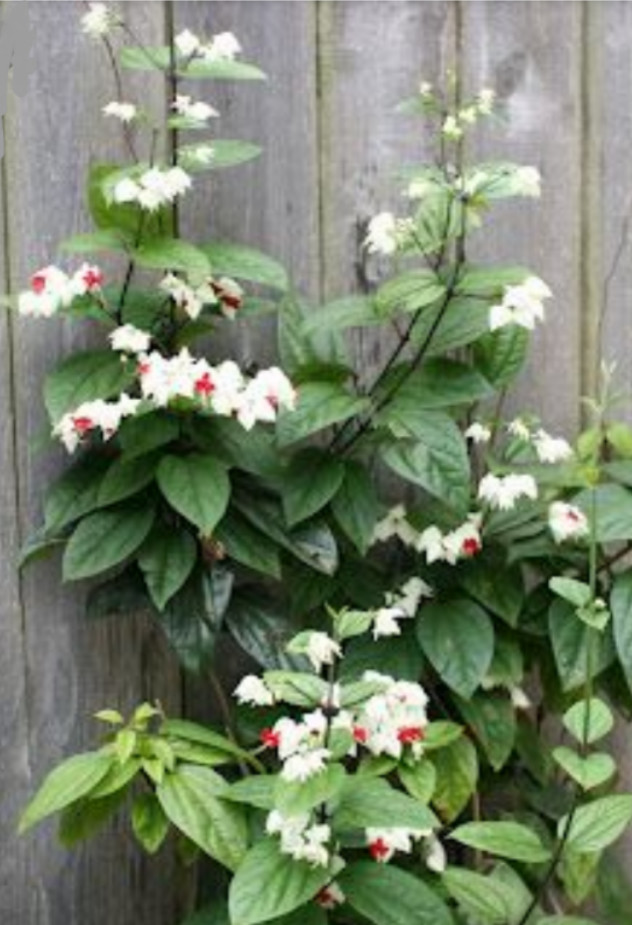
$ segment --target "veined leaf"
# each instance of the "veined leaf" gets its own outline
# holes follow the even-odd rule
[[[83,403],[97,399],[109,399],[120,394],[134,381],[135,373],[135,362],[121,362],[121,358],[116,352],[109,350],[94,350],[75,353],[63,362],[46,377],[44,388],[44,400],[51,421],[56,422],[66,413],[74,410]]]
[[[113,756],[100,751],[76,755],[66,760],[50,772],[37,792],[28,804],[21,817],[19,829],[23,832],[47,817],[78,801],[92,790],[108,773],[114,761]]]
[[[197,558],[197,548],[193,536],[184,529],[174,530],[164,525],[155,527],[140,551],[138,563],[142,571],[153,602],[158,609],[162,610],[167,602],[184,584],[194,568]]]
[[[365,410],[368,406],[367,399],[351,395],[343,386],[330,382],[306,382],[300,387],[298,401],[294,411],[280,413],[277,424],[277,432],[279,443],[283,448],[337,423],[341,423]]]
[[[417,621],[417,635],[422,649],[444,682],[464,698],[469,699],[487,673],[492,661],[494,650],[494,631],[492,623],[487,614],[475,603],[464,600],[432,602],[424,607]]]
[[[202,245],[202,249],[206,254],[210,261],[213,272],[216,276],[229,276],[275,289],[282,292],[287,291],[289,283],[286,272],[280,263],[271,257],[257,250],[243,245],[225,242],[214,242]]]
[[[364,918],[377,925],[454,925],[454,920],[448,908],[433,889],[419,878],[394,866],[376,864],[369,861],[360,861],[349,864],[337,878],[350,906]]]
[[[66,547],[63,560],[63,572],[64,580],[76,580],[93,576],[120,564],[137,550],[146,538],[154,522],[155,510],[151,507],[133,507],[122,508],[96,512],[85,517],[74,530]]]
[[[548,860],[552,854],[542,843],[537,833],[520,823],[500,821],[498,822],[479,822],[466,823],[458,827],[451,833],[450,838],[475,849],[503,857],[528,863],[540,863]]]
[[[200,454],[192,454],[184,457],[166,456],[161,460],[156,473],[157,482],[163,494],[175,510],[200,529],[203,536],[209,536],[224,514],[228,503],[230,492],[230,484],[225,466],[212,456]]]

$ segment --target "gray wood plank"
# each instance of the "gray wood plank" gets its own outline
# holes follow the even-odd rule
[[[6,161],[8,178],[10,272],[13,288],[21,288],[35,268],[59,258],[57,247],[61,237],[89,227],[83,203],[83,181],[90,160],[123,155],[117,134],[99,111],[115,94],[103,51],[80,34],[78,24],[84,6],[75,2],[41,2],[35,6],[34,54],[38,64],[30,94],[14,103],[9,120]],[[128,709],[142,697],[160,698],[169,709],[178,704],[179,678],[156,630],[132,621],[89,626],[83,615],[84,588],[62,586],[58,560],[35,565],[23,577],[25,617],[24,636],[29,724],[14,729],[20,743],[27,735],[32,785],[36,785],[53,764],[69,753],[93,745],[98,729],[90,714],[106,703]],[[113,921],[171,923],[176,919],[173,861],[169,850],[159,862],[144,859],[128,834],[111,832],[80,850],[68,852],[57,846],[51,826],[27,838],[29,877],[21,883],[30,914],[22,917],[18,907],[2,920],[11,925],[18,923],[104,925]],[[64,462],[61,451],[41,456],[32,446],[46,424],[40,395],[43,375],[69,350],[94,342],[93,326],[15,320],[16,417],[19,434],[20,532],[23,536],[39,522],[44,487]],[[125,4],[124,13],[148,42],[159,43],[164,31],[162,3]],[[145,88],[143,98],[162,108],[165,94],[157,78],[137,80],[136,89]],[[17,850],[12,838],[2,854]]]
[[[579,421],[581,306],[580,291],[580,153],[582,118],[580,101],[581,3],[499,2],[462,3],[465,86],[476,92],[481,86],[495,87],[510,119],[506,127],[488,133],[477,148],[482,157],[505,158],[539,167],[543,178],[542,200],[501,204],[472,252],[491,261],[529,266],[551,286],[555,297],[548,305],[546,324],[538,330],[533,340],[532,358],[508,407],[518,410],[529,409],[543,416],[546,427],[571,434]]]
[[[319,4],[321,122],[323,290],[327,300],[374,285],[389,269],[373,259],[367,263],[362,243],[368,219],[385,208],[401,215],[403,202],[393,173],[406,164],[423,163],[430,155],[430,140],[420,120],[393,112],[398,102],[413,95],[422,79],[436,83],[453,60],[454,38],[454,5],[440,2],[340,2]],[[366,331],[353,334],[352,348],[363,379],[370,382],[394,343],[386,333]]]

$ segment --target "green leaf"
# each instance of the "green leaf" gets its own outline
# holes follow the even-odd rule
[[[465,807],[476,787],[478,776],[478,760],[475,746],[469,739],[462,737],[435,753],[432,758],[437,774],[437,781],[432,803],[446,822],[452,822]]]
[[[436,771],[434,766],[429,760],[422,760],[410,765],[400,765],[398,768],[398,776],[403,786],[412,797],[420,802],[425,804],[429,803],[433,795],[436,784]]]
[[[514,324],[505,326],[493,332],[488,333],[478,340],[474,349],[474,356],[477,367],[486,379],[494,388],[499,390],[507,387],[520,373],[526,360],[530,339],[528,331],[519,325]]]
[[[353,396],[340,385],[332,382],[307,382],[300,386],[296,410],[283,412],[278,416],[277,433],[280,446],[284,447],[303,439],[334,424],[343,422],[363,412],[368,406],[367,399]]]
[[[489,397],[494,393],[490,385],[477,370],[465,363],[447,358],[429,359],[418,371],[409,375],[409,364],[403,364],[394,368],[385,381],[383,391],[384,395],[393,387],[397,386],[397,392],[389,404],[387,412],[377,418],[378,422],[382,419],[387,423],[393,415],[405,423],[409,418],[414,422],[423,416],[422,409],[439,409],[471,404]]]
[[[347,781],[340,797],[334,820],[337,831],[373,827],[377,828],[401,826],[416,829],[430,829],[437,825],[437,818],[425,805],[391,787],[385,780],[378,778],[369,778],[361,780],[355,778]]]
[[[109,201],[104,192],[104,184],[112,177],[116,183],[121,177],[121,166],[117,164],[95,164],[90,167],[88,182],[88,204],[91,216],[96,226],[111,234],[115,234],[129,244],[136,240],[139,229],[139,207],[135,204]],[[145,240],[158,235],[161,227],[161,219],[158,214],[145,212],[142,227],[142,239]],[[166,216],[162,215],[163,225]]]
[[[619,925],[629,925],[632,921],[632,886],[629,879],[628,866],[623,858],[618,858],[616,850],[609,849],[601,857],[597,875],[596,896],[598,909],[604,921],[609,922],[615,922]],[[594,923],[581,923],[581,925],[594,925]]]
[[[157,614],[160,624],[183,666],[196,674],[203,670],[212,660],[225,611],[231,598],[233,576],[230,571],[216,566],[210,571],[197,567],[183,586],[166,604],[163,611]]]
[[[428,269],[417,269],[409,271],[391,279],[381,285],[377,291],[376,298],[376,307],[379,314],[387,317],[397,312],[415,312],[437,302],[445,296],[446,289],[435,272]]]
[[[155,513],[153,507],[128,507],[93,513],[84,518],[75,529],[66,547],[63,560],[63,580],[76,580],[93,576],[120,564],[137,550],[148,535],[154,521]]]
[[[227,627],[237,642],[258,664],[271,669],[291,669],[305,667],[305,661],[303,657],[292,656],[286,652],[286,645],[295,632],[295,625],[274,600],[265,598],[259,593],[240,592],[234,595],[226,617]]]
[[[128,461],[144,455],[177,439],[180,432],[180,426],[177,418],[162,411],[158,411],[134,418],[130,418],[122,422],[118,435],[125,458]]]
[[[156,853],[164,842],[169,829],[169,821],[162,808],[158,799],[154,793],[143,793],[136,796],[132,807],[131,818],[134,835],[145,851],[150,854]]]
[[[230,885],[229,898],[230,918],[232,925],[255,925],[289,913],[315,897],[333,876],[327,868],[310,866],[280,853],[276,840],[262,838],[246,855]]]
[[[621,541],[632,539],[632,492],[620,485],[612,484],[601,484],[592,489],[584,490],[573,499],[573,503],[580,507],[589,519],[592,515],[592,494],[595,493],[596,527],[596,540],[600,543]]]
[[[450,867],[442,875],[442,881],[448,892],[465,913],[485,922],[485,925],[505,925],[509,920],[509,910],[503,885],[495,882],[491,877],[482,875],[462,868]]]
[[[244,778],[231,785],[225,794],[225,798],[266,810],[272,810],[275,805],[275,798],[278,775],[264,775]]]
[[[446,307],[441,304],[425,309],[420,318],[416,322],[411,334],[411,342],[416,346],[426,345],[427,356],[441,356],[448,352],[471,344],[489,332],[489,309],[491,302],[460,296],[450,300]]]
[[[258,157],[262,150],[260,146],[247,141],[228,139],[213,139],[213,141],[179,146],[178,152],[180,165],[189,173],[194,174],[221,169],[246,163]],[[208,160],[202,160],[197,156],[197,152],[200,147],[212,149],[212,158]],[[195,128],[194,124],[182,128]]]
[[[99,495],[101,482],[108,465],[106,458],[91,453],[86,455],[64,472],[53,484],[46,497],[44,511],[46,531],[57,531],[92,511],[99,506]]]
[[[117,760],[110,770],[100,782],[89,793],[89,799],[92,800],[108,796],[118,791],[126,788],[136,776],[140,769],[140,760],[136,758],[132,758],[122,764]]]
[[[536,832],[517,822],[500,821],[498,822],[471,822],[460,826],[451,833],[450,838],[464,845],[499,856],[528,863],[540,863],[548,860],[551,856],[551,852],[545,848]]]
[[[536,925],[598,925],[594,920],[589,920],[583,917],[560,915],[554,915],[539,919]]]
[[[521,568],[517,566],[508,566],[503,553],[496,549],[485,550],[472,561],[463,563],[461,578],[462,587],[483,606],[493,614],[499,617],[511,627],[516,627],[525,599],[524,581]]]
[[[364,556],[371,543],[375,526],[379,516],[380,506],[374,482],[365,466],[355,460],[344,461],[344,479],[339,489],[333,498],[331,504],[332,512],[338,524],[360,553]]]
[[[381,457],[385,464],[399,476],[420,486],[460,514],[466,514],[469,504],[469,463],[465,442],[459,429],[451,418],[438,411],[422,411],[413,419],[409,414],[400,418],[395,410],[385,409],[384,417],[395,437],[406,439],[390,440],[381,445]]]
[[[193,537],[186,530],[170,528],[164,525],[155,526],[139,553],[138,563],[143,573],[152,600],[158,609],[162,610],[166,604],[183,585],[191,574],[197,559],[197,546]]]
[[[509,760],[514,748],[516,736],[516,720],[515,711],[509,697],[504,693],[494,691],[475,693],[470,700],[458,699],[458,707],[465,721],[482,747],[492,768],[496,771],[501,770]]]
[[[144,457],[130,459],[124,458],[119,458],[112,463],[105,474],[99,486],[98,493],[98,502],[100,507],[108,506],[131,497],[139,492],[153,481],[156,463],[156,459]]]
[[[566,842],[568,849],[579,854],[601,851],[620,837],[632,819],[632,794],[618,794],[599,798],[578,808],[574,815]],[[568,816],[558,822],[558,832],[562,834],[566,829]]]
[[[589,602],[591,598],[591,590],[588,584],[571,578],[561,577],[557,577],[550,578],[549,585],[550,589],[557,595],[571,604],[576,608],[581,608],[586,606]]]
[[[258,284],[284,292],[288,289],[288,278],[286,272],[280,263],[262,252],[243,245],[225,242],[213,242],[201,246],[209,259],[215,276],[226,276]],[[213,142],[214,147],[218,142]]]
[[[277,700],[296,706],[315,708],[321,704],[328,694],[328,685],[325,680],[313,674],[298,672],[278,670],[272,670],[264,673],[263,678],[267,686],[272,692]]]
[[[192,454],[184,457],[167,455],[161,460],[156,473],[156,478],[161,491],[172,507],[199,528],[203,536],[210,536],[225,512],[230,494],[230,484],[225,466],[209,455]]]
[[[585,757],[581,756],[571,748],[564,746],[560,746],[553,750],[553,757],[566,773],[585,790],[589,790],[602,784],[611,779],[616,772],[616,765],[613,758],[605,753],[594,753]]]
[[[135,374],[135,362],[122,362],[119,353],[109,350],[105,351],[94,350],[75,353],[63,362],[46,377],[44,385],[44,401],[51,420],[56,423],[65,413],[75,410],[82,403],[98,399],[107,399],[117,396],[134,382]]]
[[[81,800],[73,803],[61,811],[58,834],[61,844],[67,848],[73,847],[80,841],[93,836],[97,832],[109,821],[125,801],[126,795],[124,791],[118,791],[98,799],[90,798],[86,800]]]
[[[555,661],[563,690],[568,691],[581,687],[585,683],[588,660],[588,647],[591,647],[591,675],[595,677],[611,664],[615,656],[612,638],[606,633],[600,633],[576,618],[573,607],[560,599],[554,601],[549,610],[548,617],[549,632]]]
[[[152,240],[143,244],[134,251],[134,259],[139,266],[153,269],[178,271],[186,274],[194,285],[202,283],[212,272],[209,260],[203,250],[182,239],[172,238],[161,238]]]
[[[228,786],[222,777],[210,768],[180,763],[174,772],[166,774],[163,781],[156,789],[156,795],[165,814],[174,825],[205,852],[231,871],[238,870],[246,855],[248,842],[248,832],[246,818],[241,808],[232,802],[222,799],[222,795]]]
[[[325,507],[340,488],[345,474],[343,463],[335,457],[318,448],[307,448],[297,452],[292,459],[283,476],[282,499],[285,516],[289,525],[293,526],[317,513]]]
[[[314,310],[306,303],[292,295],[284,299],[279,307],[278,348],[281,364],[286,373],[292,377],[318,366],[337,365],[346,363],[346,352],[344,342],[337,330],[319,325],[314,329],[307,329],[310,316],[315,318],[319,310]]]
[[[249,758],[249,754],[220,733],[192,721],[179,719],[166,719],[161,725],[160,731],[162,735],[205,746],[210,750],[217,752],[218,756],[223,755],[225,761],[238,761]]]
[[[353,679],[361,677],[365,670],[374,670],[377,663],[381,672],[403,680],[417,681],[423,666],[423,656],[415,642],[414,634],[405,628],[400,636],[374,640],[367,635],[351,640],[340,669],[343,679]]]
[[[614,726],[614,717],[608,705],[598,698],[594,697],[587,702],[583,699],[574,704],[564,713],[563,722],[565,727],[578,742],[583,742],[585,736],[587,744],[592,744],[609,734]]]
[[[319,805],[331,803],[337,799],[345,782],[346,776],[343,766],[339,764],[332,763],[320,772],[305,781],[287,782],[281,776],[277,781],[275,793],[275,807],[286,816],[295,816],[312,810]]]
[[[439,720],[430,722],[426,728],[426,732],[424,740],[424,751],[431,751],[443,748],[458,740],[463,734],[463,727],[455,722]]]
[[[57,812],[78,801],[92,790],[108,773],[114,761],[112,756],[99,751],[76,755],[66,760],[49,773],[35,795],[28,804],[20,819],[19,830],[22,833],[48,816]]]
[[[112,252],[116,253],[125,252],[131,244],[131,240],[122,232],[111,229],[103,229],[95,232],[75,234],[61,241],[60,249],[67,252],[80,254]]]
[[[349,296],[326,304],[313,312],[305,321],[303,327],[305,335],[310,336],[316,335],[325,330],[343,330],[351,327],[372,326],[384,323],[384,318],[377,313],[374,301],[364,296]]]
[[[443,681],[466,700],[470,698],[487,673],[492,661],[494,650],[494,628],[488,615],[476,603],[463,599],[446,602],[433,602],[424,606],[417,621],[417,636],[422,649]]]
[[[342,641],[365,634],[372,624],[374,615],[370,612],[358,611],[344,609],[333,616],[336,638]]]
[[[178,71],[179,76],[221,79],[250,80],[259,80],[265,77],[262,71],[252,65],[240,61],[222,60],[211,61],[194,59],[186,67],[183,62]],[[168,70],[170,66],[171,54],[170,49],[165,46],[142,46],[138,47],[128,46],[121,49],[120,54],[120,61],[122,68],[145,71]]]
[[[275,544],[254,528],[237,512],[229,508],[226,514],[216,528],[214,536],[223,546],[228,557],[254,570],[278,579],[282,576],[278,549]]]
[[[611,593],[610,602],[612,618],[613,633],[617,655],[629,689],[632,690],[632,569],[615,577]]]
[[[350,906],[362,916],[377,925],[454,925],[453,917],[447,907],[432,888],[417,877],[394,866],[376,864],[368,861],[350,863],[337,878]]]

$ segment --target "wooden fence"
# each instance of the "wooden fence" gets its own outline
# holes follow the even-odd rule
[[[121,3],[135,30],[151,43],[162,42],[172,14],[176,30],[235,31],[250,57],[269,73],[269,83],[210,91],[222,114],[222,135],[252,139],[265,147],[263,158],[198,188],[185,204],[185,225],[202,240],[215,233],[261,247],[285,262],[298,286],[317,300],[358,290],[374,281],[358,247],[364,221],[377,211],[397,203],[392,173],[396,166],[424,155],[427,144],[418,123],[393,113],[395,103],[413,91],[422,77],[435,82],[456,60],[471,87],[494,85],[508,108],[511,123],[485,142],[485,151],[539,166],[545,183],[541,202],[501,208],[479,252],[531,266],[556,292],[547,323],[537,334],[535,356],[522,380],[518,402],[542,413],[548,427],[572,433],[580,418],[579,395],[593,390],[599,351],[599,313],[608,298],[602,338],[605,357],[618,360],[622,386],[630,386],[632,260],[627,237],[632,199],[632,105],[632,4],[621,2],[291,2],[174,2],[172,10],[161,0]],[[0,743],[0,922],[10,925],[176,925],[180,900],[169,855],[147,863],[123,830],[68,854],[56,846],[53,829],[18,840],[14,834],[16,812],[43,773],[65,754],[92,741],[95,729],[89,714],[102,705],[130,706],[141,697],[159,698],[172,710],[181,704],[180,674],[153,628],[137,623],[87,624],[80,590],[60,585],[59,562],[41,563],[20,576],[16,567],[18,547],[39,519],[43,487],[61,460],[34,450],[46,421],[39,393],[47,368],[90,335],[64,323],[25,322],[0,316]],[[19,289],[33,269],[54,259],[60,237],[89,227],[82,200],[82,178],[90,160],[123,154],[99,110],[113,95],[111,74],[101,53],[78,32],[79,2],[30,2],[35,68],[30,91],[23,99],[11,98],[6,122],[7,151],[1,165],[0,290]],[[231,345],[240,360],[269,358],[274,350],[269,326],[256,335],[237,324]],[[387,345],[365,332],[354,341],[359,360],[369,372]],[[156,77],[135,84],[159,107],[165,99]]]

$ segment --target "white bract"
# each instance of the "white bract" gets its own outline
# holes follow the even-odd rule
[[[453,566],[459,559],[472,557],[482,549],[482,538],[480,533],[481,517],[477,512],[469,515],[467,520],[457,528],[444,534],[435,524],[427,528],[420,534],[416,546],[417,550],[425,555],[428,565],[441,560]]]
[[[532,166],[522,166],[517,169],[514,178],[516,191],[523,196],[537,198],[541,196],[541,177],[538,169]]]
[[[371,696],[363,706],[353,728],[353,735],[356,742],[366,748],[374,755],[387,755],[399,759],[406,747],[410,747],[411,756],[418,759],[423,751],[423,740],[427,723],[426,707],[429,700],[421,685],[405,681],[395,681],[387,676],[382,676],[374,672],[366,672],[363,679],[383,684],[383,690]]]
[[[210,105],[202,101],[193,101],[191,97],[187,95],[177,95],[172,107],[179,115],[200,123],[205,123],[210,117],[218,117],[219,113]]]
[[[65,414],[53,428],[53,435],[59,438],[69,452],[73,453],[82,441],[93,431],[100,430],[103,440],[109,440],[117,431],[123,419],[136,413],[140,401],[122,392],[117,401],[109,402],[102,400],[97,400],[83,403],[71,412]]]
[[[491,509],[508,510],[513,508],[518,500],[524,497],[535,501],[538,496],[538,489],[535,480],[531,475],[525,474],[512,473],[505,476],[497,476],[489,472],[479,483],[478,495],[479,499],[487,503]]]
[[[414,222],[410,219],[399,219],[389,212],[381,212],[370,220],[364,244],[369,252],[388,256],[396,252],[399,246],[403,244],[414,229]]]
[[[548,513],[548,524],[554,539],[558,543],[579,539],[587,536],[589,532],[589,523],[585,514],[576,506],[557,500],[550,505]]]
[[[31,289],[18,295],[18,309],[21,315],[36,317],[50,317],[62,309],[70,306],[74,299],[90,293],[96,294],[100,292],[103,281],[103,274],[98,267],[85,263],[71,276],[53,265],[42,268],[32,275],[30,283]]]
[[[496,98],[496,94],[494,90],[490,88],[483,88],[478,95],[478,108],[480,113],[487,115],[492,112],[494,103]]]
[[[431,597],[433,593],[432,589],[421,579],[417,577],[412,577],[396,592],[386,594],[386,604],[377,610],[373,619],[373,635],[375,639],[386,636],[401,635],[400,620],[411,618],[415,616],[422,597]]]
[[[132,103],[117,101],[112,101],[102,108],[103,114],[117,118],[122,122],[127,123],[133,121],[137,114],[137,107]]]
[[[195,55],[200,48],[200,41],[198,37],[187,28],[176,35],[174,39],[174,44],[177,51],[182,57],[191,57]]]
[[[323,908],[327,910],[332,910],[346,901],[346,897],[339,884],[334,881],[323,888],[316,896],[316,902]]]
[[[464,431],[464,436],[468,439],[472,440],[475,444],[483,444],[488,443],[492,436],[492,432],[490,427],[479,422],[474,422]]]
[[[401,827],[394,827],[390,828],[366,828],[366,842],[370,853],[374,860],[380,863],[388,863],[396,852],[409,853],[413,850],[414,842],[430,834],[430,830],[418,830]]]
[[[512,436],[523,441],[530,441],[531,437],[531,432],[527,423],[520,418],[516,418],[507,425],[508,433]]]
[[[567,460],[573,456],[573,450],[569,443],[563,438],[550,436],[544,429],[540,429],[532,436],[532,441],[537,455],[540,462],[554,464]]]
[[[118,351],[134,354],[144,353],[149,350],[151,342],[151,335],[131,324],[126,324],[117,328],[108,335],[112,349]]]
[[[525,280],[522,284],[505,287],[504,294],[502,302],[490,308],[489,317],[489,326],[492,331],[510,324],[516,324],[528,330],[534,330],[537,321],[544,321],[544,301],[552,296],[551,289],[538,277],[533,276]]]
[[[241,45],[233,33],[227,31],[215,35],[202,49],[202,53],[205,59],[209,61],[232,61],[242,50]]]
[[[255,706],[271,706],[275,703],[273,694],[267,687],[263,680],[254,675],[247,675],[241,681],[235,690],[234,695],[240,704],[249,704]]]
[[[308,635],[306,646],[306,654],[310,661],[316,672],[320,672],[324,665],[332,665],[337,657],[341,657],[341,648],[339,644],[326,633],[321,631],[314,631]]]
[[[453,141],[459,140],[463,135],[463,130],[457,118],[453,115],[448,115],[444,120],[441,131],[446,138]]]
[[[372,543],[385,542],[394,537],[399,538],[401,542],[408,546],[414,546],[418,539],[419,533],[407,520],[405,507],[401,503],[391,509],[384,518],[377,523],[374,529]]]
[[[171,203],[179,196],[185,193],[192,185],[191,177],[179,166],[167,168],[153,167],[142,173],[137,180],[130,177],[123,178],[114,186],[113,195],[114,201],[118,203],[136,203],[148,211],[154,211]]]
[[[100,38],[108,34],[111,30],[113,26],[118,24],[120,20],[116,14],[108,8],[106,4],[99,2],[90,2],[88,12],[83,15],[81,19],[81,27],[83,32],[87,35],[93,38]]]
[[[283,764],[281,775],[284,780],[302,782],[319,773],[324,769],[331,754],[324,744],[327,727],[327,720],[322,710],[318,709],[312,713],[304,715],[300,723],[286,716],[279,719],[271,730],[266,730],[262,736],[264,744],[277,748],[279,758]]]
[[[289,855],[297,861],[303,861],[314,867],[328,865],[330,855],[328,845],[331,839],[331,830],[328,824],[312,824],[310,815],[306,813],[293,816],[285,816],[277,810],[272,810],[267,817],[266,828],[267,834],[280,835],[280,849],[283,854]]]

